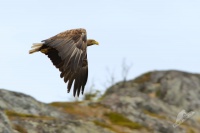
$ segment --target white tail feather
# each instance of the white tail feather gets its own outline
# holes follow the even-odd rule
[[[39,51],[40,49],[43,45],[43,43],[34,43],[32,47],[30,48],[32,48],[29,52],[29,54],[31,54]]]

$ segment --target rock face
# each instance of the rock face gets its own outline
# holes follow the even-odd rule
[[[45,104],[37,101],[33,98],[27,95],[21,93],[9,91],[1,89],[0,92],[0,98],[1,96],[0,103],[0,133],[91,133],[113,133],[113,132],[95,125],[93,122],[88,121],[84,121],[80,119],[76,119],[75,116],[72,115],[62,111],[50,105]]]
[[[52,107],[40,102],[29,96],[21,93],[14,92],[1,89],[0,92],[0,98],[1,96],[0,105],[0,109],[7,110],[24,114],[30,114],[40,116],[46,116],[58,118],[63,118],[68,117],[67,114],[58,112],[58,110]]]
[[[9,91],[1,89],[0,92],[0,133],[141,133],[200,133],[200,75],[177,71],[154,71],[152,72],[148,72],[133,80],[124,82],[120,82],[115,85],[108,88],[105,94],[97,101],[65,102],[57,102],[49,104],[46,104],[39,102],[33,98],[24,94]]]
[[[133,80],[129,81],[125,83],[122,82],[115,85],[108,89],[101,103],[108,106],[113,110],[117,112],[122,114],[131,120],[137,122],[146,127],[157,133],[183,133],[187,132],[190,133],[196,132],[200,132],[200,75],[177,71],[153,71],[145,74]],[[175,128],[172,126],[176,121],[177,118],[182,120],[183,116],[179,115],[179,118],[176,117],[183,109],[186,112],[190,112],[191,116],[187,118],[184,122]]]

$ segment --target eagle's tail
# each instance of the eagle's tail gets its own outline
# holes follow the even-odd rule
[[[40,49],[43,45],[43,43],[34,43],[32,47],[30,48],[33,48],[29,51],[29,55],[30,54],[40,51]]]

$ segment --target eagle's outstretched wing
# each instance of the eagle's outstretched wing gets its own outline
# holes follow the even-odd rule
[[[44,53],[50,58],[53,63],[60,71],[61,72],[60,76],[62,79],[63,77],[65,82],[68,82],[68,92],[70,92],[71,87],[74,81],[74,90],[73,92],[74,96],[79,96],[80,92],[80,91],[84,92],[84,88],[86,84],[88,76],[88,72],[87,51],[87,39],[86,30],[84,29],[71,29],[73,30],[68,30],[50,38],[42,41],[43,42],[43,46],[41,47],[40,51]]]

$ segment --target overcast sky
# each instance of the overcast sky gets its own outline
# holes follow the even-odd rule
[[[58,0],[54,1],[44,0],[1,0],[0,9],[1,14],[0,31],[1,44],[0,45],[0,59],[1,63],[0,72],[0,88],[21,92],[32,96],[39,100],[44,102],[73,100],[72,93],[67,93],[67,86],[59,76],[59,71],[54,67],[49,59],[44,54],[38,53],[29,56],[28,52],[33,43],[39,42],[65,30],[76,28],[86,28],[88,37],[96,40],[101,44],[97,46],[88,47],[89,73],[88,83],[86,89],[94,83],[96,88],[103,92],[106,88],[109,75],[106,68],[109,68],[109,73],[115,74],[115,81],[121,80],[121,65],[124,57],[128,65],[133,64],[127,79],[132,79],[146,72],[154,70],[165,70],[176,69],[196,73],[200,73],[200,61],[199,63],[200,52],[200,0],[133,0],[120,1],[112,0],[98,0],[78,1]]]

